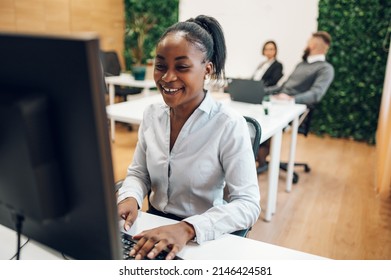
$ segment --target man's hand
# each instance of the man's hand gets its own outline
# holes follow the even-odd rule
[[[271,96],[271,102],[274,98],[276,100],[289,101],[294,100],[294,97],[287,95],[289,94],[283,93],[279,93]]]

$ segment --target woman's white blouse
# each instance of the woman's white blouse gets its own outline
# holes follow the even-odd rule
[[[243,117],[229,108],[215,101],[208,92],[201,104],[192,114],[182,128],[171,151],[170,150],[170,122],[169,107],[165,104],[153,104],[145,110],[142,123],[139,128],[138,141],[132,162],[128,168],[127,176],[119,191],[118,202],[128,197],[135,197],[140,207],[146,194],[151,191],[150,202],[157,210],[183,217],[185,221],[193,225],[196,232],[197,242],[201,243],[207,240],[212,240],[223,234],[252,226],[257,220],[260,214],[260,196],[255,164],[247,123]]]

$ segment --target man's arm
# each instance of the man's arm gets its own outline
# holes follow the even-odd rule
[[[313,84],[310,89],[304,92],[295,95],[294,97],[296,103],[311,105],[319,102],[325,94],[330,85],[334,78],[334,70],[331,65],[327,64],[326,67],[321,68]]]

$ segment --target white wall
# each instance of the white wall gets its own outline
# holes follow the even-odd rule
[[[293,70],[294,66],[301,60],[302,53],[311,34],[317,30],[318,4],[318,0],[180,0],[179,11],[179,20],[182,21],[200,14],[203,14],[215,17],[223,27],[227,46],[227,55],[226,74],[230,77],[236,77],[249,78],[257,66],[264,58],[261,54],[261,49],[264,42],[268,40],[275,40],[278,46],[278,58],[284,67],[284,76],[282,80],[286,79]]]

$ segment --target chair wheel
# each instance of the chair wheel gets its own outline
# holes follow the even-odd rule
[[[304,171],[307,173],[311,171],[310,167],[307,165],[305,165]]]
[[[299,178],[297,174],[295,173],[293,174],[292,183],[294,184],[298,183]]]

